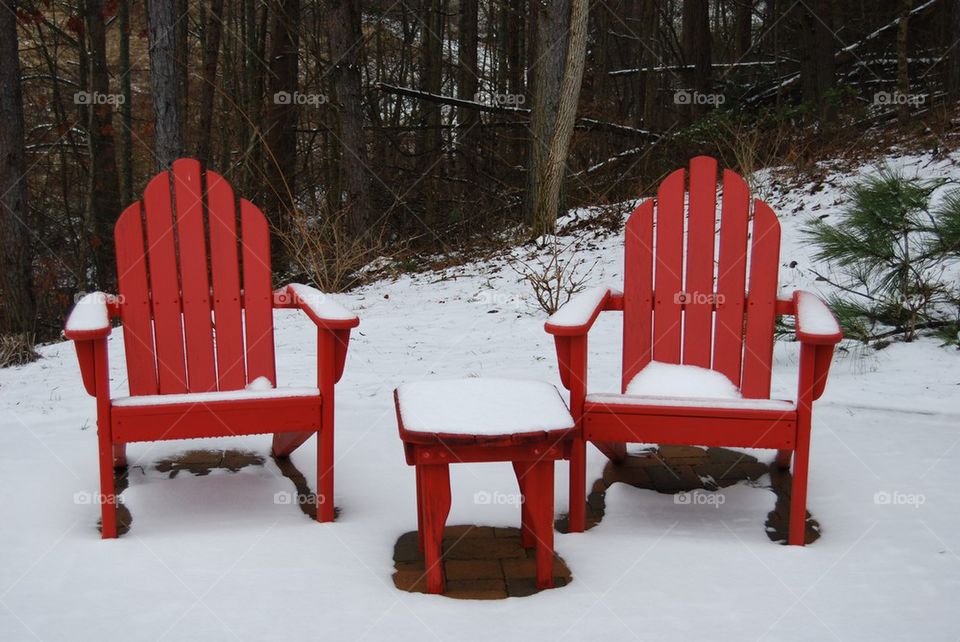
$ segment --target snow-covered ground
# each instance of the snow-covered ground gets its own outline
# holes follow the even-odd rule
[[[112,542],[98,539],[98,508],[83,499],[98,491],[94,403],[83,391],[71,344],[47,345],[39,362],[0,372],[0,515],[0,639],[532,639],[549,638],[592,639],[957,639],[960,634],[960,494],[953,469],[960,461],[960,352],[926,339],[835,361],[826,393],[815,409],[809,509],[822,526],[822,538],[804,549],[771,544],[763,528],[776,496],[762,484],[725,488],[723,503],[676,504],[673,497],[618,484],[608,490],[604,521],[587,533],[556,536],[556,549],[572,570],[573,583],[526,598],[473,602],[398,591],[391,580],[396,537],[416,527],[414,471],[406,466],[396,432],[392,391],[400,383],[434,377],[489,376],[543,379],[559,385],[551,340],[519,276],[499,260],[371,285],[336,299],[361,315],[337,398],[337,523],[319,526],[294,506],[274,499],[295,489],[269,458],[264,465],[171,479],[154,469],[158,459],[192,448],[243,448],[267,455],[270,437],[130,445],[130,486],[121,496],[134,517],[131,532]],[[784,229],[781,276],[782,289],[816,288],[809,274],[809,253],[796,234],[798,222],[837,210],[848,175],[837,174],[822,191],[810,195],[808,186],[782,193],[770,177],[760,177],[761,189],[781,215]],[[476,492],[516,492],[508,464],[454,466],[451,524],[516,525],[520,515],[516,504],[474,504]],[[276,314],[280,385],[313,385],[315,336],[310,322],[293,311]],[[620,314],[603,315],[591,336],[590,389],[597,392],[618,390]],[[622,234],[587,243],[582,255],[600,260],[591,281],[619,287],[622,282]],[[797,345],[786,341],[776,346],[775,395],[791,399],[796,381]],[[910,157],[897,161],[924,175],[960,175],[953,160]],[[110,342],[115,394],[126,394],[120,330]],[[292,456],[314,488],[315,453],[311,441]],[[567,467],[557,465],[557,512],[566,512]],[[590,448],[588,479],[599,477],[605,459]],[[751,451],[767,461],[772,452]]]

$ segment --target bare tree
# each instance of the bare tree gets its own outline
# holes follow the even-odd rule
[[[560,194],[565,171],[570,139],[573,131],[585,63],[589,0],[572,0],[569,22],[570,27],[565,68],[562,81],[555,125],[548,145],[538,181],[540,185],[539,198],[535,203],[532,233],[534,237],[553,231],[560,208]]]
[[[910,90],[909,83],[908,50],[908,34],[910,13],[913,7],[913,0],[901,0],[900,17],[898,26],[896,47],[897,55],[897,92],[905,99]],[[898,119],[903,125],[909,120],[910,114],[909,104],[905,100],[901,100],[898,105]]]
[[[150,75],[153,95],[155,148],[156,164],[158,170],[168,169],[176,159],[182,155],[181,116],[178,108],[179,96],[177,77],[177,68],[175,0],[149,0],[148,5]]]
[[[0,267],[0,334],[34,334],[35,304],[32,282],[32,247],[29,236],[25,155],[24,122],[18,44],[16,5],[15,0],[1,0],[0,5],[0,118],[2,122],[0,129]]]
[[[199,126],[197,148],[197,157],[202,163],[206,164],[210,162],[210,151],[212,132],[212,121],[214,113],[214,99],[217,86],[217,72],[219,57],[223,18],[223,0],[210,0],[204,28],[204,42],[202,66],[202,77],[199,106]]]

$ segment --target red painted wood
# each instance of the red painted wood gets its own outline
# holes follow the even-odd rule
[[[107,340],[99,340],[94,345],[97,395],[97,432],[99,463],[101,518],[101,535],[103,539],[117,538],[117,524],[116,513],[117,499],[114,480],[113,439],[111,427],[111,407],[109,393],[109,373]]]
[[[147,258],[144,246],[144,234],[140,201],[128,206],[120,216],[115,226],[114,233],[118,274],[118,291],[122,298],[121,318],[124,329],[124,345],[127,368],[129,394],[134,395],[150,395],[158,393],[158,386],[151,303],[148,289]]]
[[[181,159],[174,162],[172,168],[181,287],[188,383],[190,392],[205,392],[217,390],[217,379],[214,356],[209,279],[200,163],[192,159]]]
[[[798,395],[798,420],[796,444],[794,453],[793,472],[790,501],[790,514],[788,536],[788,544],[801,546],[805,544],[806,499],[809,468],[809,456],[812,416],[813,390],[815,383],[815,369],[816,347],[802,344],[800,357]]]
[[[237,227],[234,192],[228,182],[222,176],[207,170],[206,181],[210,246],[210,268],[213,291],[218,386],[219,390],[231,390],[242,389],[246,384],[245,350],[244,346]]]
[[[188,403],[138,407],[126,406],[112,406],[113,427],[113,438],[115,442],[153,441],[159,439],[179,439],[317,430],[320,416],[321,400],[319,396],[313,397],[299,397],[237,400],[197,403]]]
[[[755,200],[750,263],[750,279],[747,306],[741,391],[746,398],[769,398],[776,308],[780,241],[780,226],[775,214],[765,202]]]
[[[318,355],[317,359],[318,387],[325,402],[321,409],[321,424],[323,428],[317,435],[317,478],[318,494],[324,501],[318,506],[317,520],[321,522],[329,522],[334,520],[335,512],[334,501],[334,465],[335,461],[334,444],[334,408],[335,374],[333,365],[336,360],[335,333],[318,327],[317,335]]]
[[[654,261],[654,291],[655,295],[654,310],[653,358],[661,362],[679,363],[681,358],[682,318],[678,299],[683,293],[683,240],[684,218],[684,170],[680,169],[669,175],[660,185],[657,198],[656,227],[656,247]]]
[[[521,504],[521,546],[524,548],[533,548],[536,544],[535,528],[532,519],[532,513],[530,509],[530,486],[528,478],[531,474],[532,462],[518,461],[512,463],[517,480],[520,492],[524,500]]]
[[[794,449],[797,423],[795,413],[778,419],[728,416],[701,417],[697,418],[684,414],[669,415],[661,414],[636,414],[593,412],[588,406],[584,421],[584,437],[588,440],[622,440],[646,443],[754,448]]]
[[[144,201],[152,312],[153,312],[159,386],[159,393],[182,393],[188,391],[186,375],[179,272],[176,258],[175,235],[170,191],[169,172],[162,172],[152,179],[145,190]]]
[[[713,322],[714,282],[714,256],[716,213],[717,162],[712,157],[700,156],[691,160],[690,176],[685,284],[683,301],[684,309],[683,363],[707,368],[711,367],[711,357]]]
[[[553,584],[552,570],[554,553],[553,515],[554,509],[553,493],[554,489],[554,462],[550,460],[542,460],[532,464],[528,476],[527,487],[529,491],[528,500],[523,503],[528,506],[536,543],[536,586],[541,589],[551,588]]]
[[[725,375],[736,385],[740,386],[743,343],[744,311],[744,295],[746,287],[746,256],[749,214],[749,189],[745,181],[737,174],[729,170],[723,170],[723,181],[717,285],[717,302],[718,306],[714,333],[713,368]]]
[[[248,383],[263,375],[276,384],[274,355],[272,297],[269,238],[269,226],[263,213],[254,205],[245,199],[240,199],[244,308],[247,372]]]
[[[425,568],[427,583],[427,588],[430,593],[442,593],[445,585],[442,555],[442,538],[444,526],[449,513],[451,501],[448,464],[440,465],[420,465],[421,496],[423,500],[422,511]]]
[[[624,264],[622,386],[624,390],[629,382],[652,359],[653,297],[653,222],[654,200],[648,199],[636,208],[627,222],[625,232],[625,259]]]

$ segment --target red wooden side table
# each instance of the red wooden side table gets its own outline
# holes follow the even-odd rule
[[[425,557],[427,588],[430,593],[443,593],[442,537],[451,502],[449,463],[512,462],[523,498],[521,514],[521,543],[526,548],[536,547],[537,588],[552,588],[554,481],[554,461],[569,458],[575,423],[558,392],[552,385],[540,381],[474,378],[470,379],[418,382],[402,385],[394,392],[400,437],[404,444],[406,462],[416,468],[419,543]]]

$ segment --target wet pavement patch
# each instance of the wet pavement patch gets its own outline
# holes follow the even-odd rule
[[[461,599],[499,599],[530,596],[543,590],[536,587],[536,570],[535,549],[525,549],[521,546],[519,529],[468,525],[455,525],[444,528],[443,545],[443,561],[446,584],[445,597]],[[416,530],[402,534],[395,544],[394,553],[395,572],[392,578],[396,587],[409,592],[426,592],[426,580],[423,554],[418,550],[418,536]],[[554,588],[563,587],[572,581],[571,572],[562,558],[555,554],[553,565]]]
[[[777,496],[775,509],[768,514],[765,529],[768,536],[772,541],[785,544],[787,540],[790,503],[789,499],[792,477],[789,471],[781,470],[774,464],[766,464],[747,454],[729,449],[663,445],[630,455],[621,463],[607,462],[601,478],[595,481],[587,498],[586,529],[590,529],[602,520],[605,509],[605,492],[615,483],[624,483],[634,487],[669,494],[698,490],[714,491],[743,482],[758,484],[758,480],[765,475],[770,475],[770,488]],[[820,538],[820,524],[807,512],[805,542],[809,544]],[[562,515],[555,523],[556,530],[563,533],[568,532],[567,515]]]

